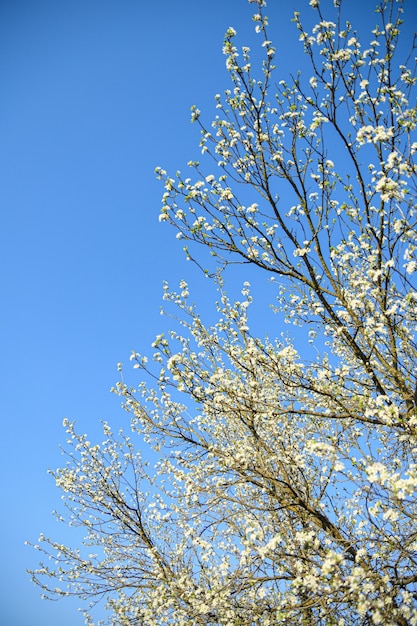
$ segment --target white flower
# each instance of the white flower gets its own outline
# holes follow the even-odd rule
[[[398,196],[399,185],[397,181],[391,179],[384,176],[382,176],[375,186],[375,191],[381,194],[381,201],[387,201]]]
[[[370,482],[377,482],[380,484],[384,484],[389,477],[389,474],[386,468],[381,462],[376,462],[366,467],[366,471],[368,478]]]
[[[309,253],[311,249],[309,248],[311,247],[306,247],[302,248],[298,248],[294,250],[293,255],[296,257],[302,257]]]
[[[389,169],[392,169],[394,166],[398,158],[398,153],[396,152],[391,152],[388,157],[387,160],[387,164]]]
[[[357,133],[357,139],[358,143],[371,143],[382,142],[391,139],[393,136],[393,128],[389,127],[387,128],[381,125],[375,127],[368,125],[360,128]]]
[[[223,200],[230,200],[234,197],[232,192],[231,192],[230,188],[226,188],[221,192],[220,197]]]

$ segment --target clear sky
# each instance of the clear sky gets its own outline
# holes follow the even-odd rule
[[[224,31],[232,24],[238,32],[238,43],[253,45],[253,25],[250,19],[254,7],[243,0],[0,0],[0,105],[1,309],[1,472],[3,477],[1,527],[2,549],[0,623],[6,626],[74,626],[84,623],[72,602],[45,603],[24,570],[36,566],[40,555],[24,545],[24,540],[36,541],[40,532],[70,541],[71,533],[54,521],[50,511],[60,506],[60,496],[46,470],[64,463],[58,447],[65,441],[62,418],[76,419],[80,431],[88,431],[92,439],[100,437],[100,419],[127,426],[128,421],[109,389],[118,380],[117,361],[127,361],[132,348],[144,353],[161,327],[160,309],[163,279],[175,286],[183,276],[196,285],[192,295],[204,312],[206,293],[203,277],[185,261],[174,232],[157,221],[162,190],[153,173],[157,164],[172,172],[186,169],[187,161],[199,156],[197,127],[189,124],[189,108],[195,102],[208,120],[215,114],[213,95],[229,86],[221,50]],[[310,13],[307,0],[270,0],[267,12],[271,22],[270,34],[278,48],[278,64],[285,76],[303,65],[296,27],[289,22],[294,9]],[[352,22],[365,5],[374,6],[374,0],[348,0]],[[407,29],[417,28],[415,2],[408,0]]]

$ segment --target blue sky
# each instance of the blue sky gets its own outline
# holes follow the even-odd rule
[[[72,534],[54,521],[50,511],[60,506],[60,496],[46,470],[62,463],[59,445],[65,442],[62,418],[76,419],[79,430],[100,438],[100,419],[127,426],[127,418],[109,389],[117,380],[116,362],[127,361],[132,348],[144,353],[161,327],[160,309],[163,279],[175,286],[183,276],[191,280],[194,298],[202,311],[208,306],[205,279],[185,260],[173,230],[157,222],[162,190],[153,173],[157,164],[172,172],[186,169],[187,160],[198,158],[198,128],[189,124],[189,107],[197,103],[208,121],[215,113],[213,96],[229,86],[221,50],[224,32],[230,24],[237,28],[239,44],[253,43],[252,7],[244,0],[177,1],[111,0],[2,0],[0,7],[0,129],[1,283],[3,302],[0,312],[1,380],[3,511],[1,518],[2,556],[0,623],[11,626],[75,626],[84,622],[74,602],[43,603],[24,570],[37,564],[39,555],[24,545],[24,540],[35,541],[41,531],[68,541]],[[270,0],[271,35],[278,48],[278,64],[284,74],[302,67],[302,56],[295,27],[290,21],[293,9],[309,12],[307,0]],[[416,25],[416,9],[410,3],[405,23],[410,30]],[[365,2],[348,0],[354,12]]]

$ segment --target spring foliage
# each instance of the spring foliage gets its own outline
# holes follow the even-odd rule
[[[216,98],[217,116],[207,127],[198,109],[192,108],[192,118],[200,127],[204,165],[192,161],[190,178],[156,170],[165,187],[160,220],[170,222],[186,244],[186,254],[204,267],[199,251],[208,250],[211,269],[240,261],[243,281],[247,263],[276,279],[276,310],[290,322],[307,328],[314,348],[304,354],[296,340],[258,338],[249,332],[250,288],[245,282],[240,300],[232,303],[224,291],[228,276],[219,280],[218,322],[207,327],[191,301],[185,281],[177,294],[165,288],[167,307],[177,309],[178,330],[155,339],[153,363],[135,352],[131,358],[141,381],[134,389],[122,382],[115,388],[131,417],[131,437],[104,425],[105,442],[94,446],[68,422],[68,464],[52,473],[65,495],[68,514],[63,520],[86,531],[85,547],[77,550],[42,537],[37,549],[53,557],[32,574],[48,595],[75,595],[94,601],[104,596],[110,609],[110,624],[259,626],[292,624],[353,626],[358,624],[417,625],[417,348],[416,111],[416,84],[413,46],[399,45],[403,2],[382,0],[369,42],[361,41],[346,17],[344,2],[326,3],[326,16],[317,0],[309,1],[317,24],[307,31],[298,12],[293,16],[311,73],[280,81],[263,0],[256,0],[254,20],[265,58],[254,77],[249,48],[237,49],[233,27],[226,32],[224,51],[232,88]]]

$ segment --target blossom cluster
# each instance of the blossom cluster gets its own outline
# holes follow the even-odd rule
[[[326,19],[319,0],[309,0],[318,22],[307,31],[298,11],[293,19],[310,66],[309,75],[276,81],[275,53],[262,0],[255,0],[254,25],[264,57],[256,80],[249,47],[238,48],[235,28],[227,29],[223,49],[232,85],[223,95],[215,95],[216,116],[207,126],[198,107],[192,107],[192,119],[201,129],[201,162],[189,161],[190,175],[156,170],[164,186],[160,221],[173,225],[187,256],[216,281],[216,321],[205,322],[191,301],[189,284],[182,279],[177,292],[164,285],[164,306],[172,324],[171,332],[155,337],[152,359],[132,351],[131,362],[138,381],[128,385],[123,379],[114,387],[130,417],[130,436],[104,425],[102,444],[93,444],[68,421],[67,465],[52,473],[67,502],[68,523],[87,532],[84,552],[42,537],[37,548],[52,558],[33,575],[50,596],[73,594],[92,600],[105,595],[114,624],[260,626],[294,624],[353,626],[357,624],[417,625],[417,283],[416,79],[412,64],[399,60],[402,3],[386,0],[379,7],[380,25],[373,30],[370,45],[363,47],[351,24],[343,19],[342,3],[337,1]],[[264,338],[252,334],[252,295],[243,270],[251,265],[276,286],[274,305],[277,322]],[[243,289],[234,301],[226,295],[227,265],[242,263]],[[294,334],[275,331],[286,322],[298,326]]]

